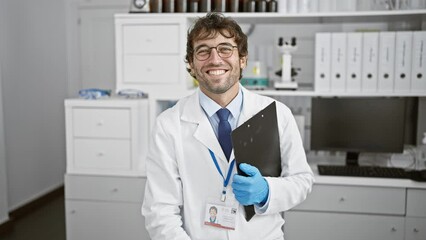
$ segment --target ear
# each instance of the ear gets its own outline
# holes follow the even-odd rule
[[[194,77],[194,73],[193,68],[194,70],[193,65],[193,63],[187,63],[186,66],[188,73],[193,77]]]
[[[241,57],[240,60],[240,68],[243,69],[246,67],[247,63],[247,56],[243,57]]]

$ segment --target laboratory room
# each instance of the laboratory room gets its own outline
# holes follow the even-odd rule
[[[426,240],[426,0],[64,0],[60,1],[0,0],[0,240],[162,240],[325,240]]]

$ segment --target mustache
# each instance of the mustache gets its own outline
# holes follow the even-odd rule
[[[206,67],[204,68],[219,67],[227,67],[227,65],[225,64],[217,64],[211,63],[209,64],[203,67]]]

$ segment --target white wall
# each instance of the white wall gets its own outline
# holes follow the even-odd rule
[[[1,61],[0,64],[0,224],[4,223],[9,219],[8,214],[8,200],[7,185],[6,164],[5,154],[4,139],[4,134],[3,113],[2,90],[2,82]],[[3,35],[2,29],[3,29],[2,25],[3,21],[0,17],[0,43]],[[2,1],[0,1],[0,9],[2,9]],[[0,48],[0,57],[2,52]]]
[[[2,81],[1,60],[0,62],[0,224],[1,224],[9,220],[8,211],[8,203],[7,180],[6,163],[5,154],[4,133],[3,112],[2,89]],[[2,41],[2,37],[4,34],[4,29],[3,25],[4,21],[3,22],[1,11],[0,13],[0,44]],[[0,1],[0,9],[3,9],[4,7],[3,1]],[[2,51],[0,47],[0,56],[2,55]]]
[[[3,114],[3,110],[1,84],[2,83],[1,78],[1,64],[0,67],[0,224],[5,222],[9,219],[8,214],[8,199],[7,186],[6,163],[5,154],[4,139],[4,135]],[[1,32],[1,27],[0,26],[0,30]],[[1,3],[0,6],[1,8]],[[0,53],[1,55],[1,50]]]
[[[0,16],[3,21],[0,62],[2,67],[4,134],[6,153],[6,162],[8,179],[8,210],[12,210],[57,187],[63,183],[63,175],[65,171],[65,150],[64,111],[63,102],[67,92],[66,65],[65,0],[40,0],[36,1],[28,0],[1,0]]]

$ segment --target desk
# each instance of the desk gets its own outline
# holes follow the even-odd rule
[[[415,240],[426,239],[426,206],[425,202],[426,196],[426,183],[416,182],[405,179],[390,179],[355,177],[320,176],[315,165],[311,167],[316,174],[313,190],[304,203],[285,213],[286,222],[285,227],[286,240],[302,239],[307,240],[339,239],[350,240],[385,240],[396,239]]]

